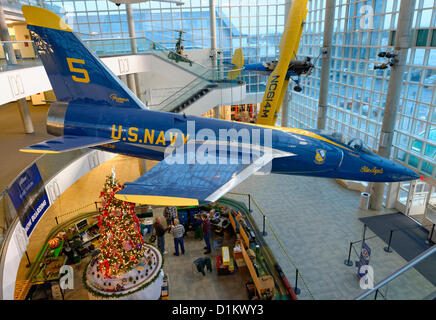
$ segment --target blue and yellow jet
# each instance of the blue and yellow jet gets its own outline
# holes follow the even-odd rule
[[[361,141],[355,139],[346,144],[339,134],[317,131],[249,124],[149,110],[144,105],[83,43],[70,27],[55,14],[45,9],[31,6],[23,6],[22,10],[57,99],[51,106],[47,118],[47,131],[57,137],[20,150],[26,152],[55,153],[90,147],[112,152],[161,162],[118,193],[117,198],[131,202],[155,205],[196,205],[203,201],[215,201],[252,174],[263,171],[269,166],[270,172],[275,173],[380,182],[403,181],[417,179],[417,175],[407,168],[373,153],[364,146]],[[212,162],[191,161],[192,155],[202,149]],[[180,162],[167,161],[180,149],[185,151]],[[256,157],[251,154],[244,161],[240,161],[246,154],[246,150],[261,150]],[[240,147],[236,152],[236,161],[228,160],[232,157],[231,145]],[[209,152],[211,145],[220,149],[219,153]],[[221,132],[232,133],[222,138]],[[248,132],[249,142],[243,137]]]

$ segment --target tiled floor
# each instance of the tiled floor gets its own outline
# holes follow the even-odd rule
[[[360,195],[356,192],[347,190],[342,187],[333,180],[327,179],[280,175],[269,175],[267,176],[252,176],[235,188],[232,192],[243,193],[250,193],[266,216],[268,221],[290,258],[285,255],[270,229],[265,239],[291,283],[295,283],[295,268],[298,268],[307,286],[299,278],[300,299],[351,299],[363,293],[356,275],[356,267],[347,267],[343,261],[347,259],[350,242],[362,239],[363,225],[358,219],[366,216],[393,212],[388,210],[384,212],[362,211],[358,209]],[[379,282],[407,262],[395,252],[387,254],[383,249],[386,245],[380,238],[374,237],[366,242],[372,249],[370,265],[374,268],[375,283]],[[407,282],[407,299],[422,298],[422,293],[434,287],[417,272],[408,272],[402,281]],[[357,260],[361,242],[353,246],[351,261]],[[257,225],[262,226],[261,217],[256,208],[252,205]],[[237,195],[227,194],[228,197],[240,200],[247,198]],[[367,229],[366,238],[374,236],[371,231]],[[391,288],[390,296],[395,297],[395,288]]]

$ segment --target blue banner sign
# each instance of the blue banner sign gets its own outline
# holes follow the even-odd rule
[[[371,250],[369,246],[367,245],[365,241],[362,241],[362,245],[361,249],[360,258],[358,262],[356,264],[358,268],[358,274],[361,278],[367,274],[366,269],[362,268],[361,267],[365,265],[369,265],[370,258],[371,254]],[[360,270],[363,269],[365,270]]]
[[[27,234],[29,237],[37,223],[41,217],[48,208],[50,204],[47,196],[41,176],[36,164],[34,164],[30,167],[18,177],[9,189],[8,194],[16,210],[21,223]]]

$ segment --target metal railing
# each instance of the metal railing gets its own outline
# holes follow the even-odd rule
[[[166,97],[165,101],[155,109],[168,111],[172,111],[181,104],[206,88],[210,88],[211,84],[217,84],[221,87],[231,86],[243,84],[244,75],[241,68],[239,69],[226,68],[222,67],[214,69],[193,61],[184,56],[161,45],[145,37],[125,38],[115,38],[87,39],[83,40],[98,56],[103,57],[138,54],[151,54],[196,76],[196,78],[186,86],[181,89],[174,94]],[[37,50],[33,41],[6,41],[1,42],[0,53],[0,71],[6,71],[21,68],[41,65]],[[134,51],[133,42],[136,42],[136,49]]]
[[[215,69],[208,67],[189,59],[185,56],[165,47],[164,46],[145,37],[126,37],[122,38],[82,39],[83,42],[100,57],[151,53],[196,75],[210,81],[224,81],[237,83],[243,79],[240,76],[233,80],[226,79],[227,75],[231,70],[224,71],[221,69]],[[1,41],[0,52],[0,71],[21,66],[26,66],[40,64],[38,52],[33,41]],[[136,42],[136,51],[132,46],[132,42]],[[32,50],[29,50],[30,46]]]
[[[291,280],[291,275],[295,275],[295,280],[293,289],[295,293],[305,298],[315,300],[313,295],[296,264],[292,259],[269,222],[266,216],[251,194],[230,192],[225,196],[234,195],[247,197],[248,203],[248,209],[251,213],[256,212],[256,210],[252,210],[252,203],[257,210],[257,218],[260,219],[262,224],[262,234],[264,237],[263,241],[264,241],[273,253],[275,258],[282,267],[285,274]],[[303,287],[298,287],[298,278],[303,283]],[[273,237],[266,237],[269,233]],[[279,250],[273,250],[273,248],[277,248]],[[290,262],[286,264],[285,262]]]
[[[34,66],[41,65],[38,53],[33,41],[0,41],[0,71],[6,71],[13,70],[18,68],[22,68]]]
[[[421,263],[428,259],[436,259],[436,245],[434,245],[416,257],[408,263],[377,284],[371,289],[356,298],[356,300],[361,300],[372,299],[376,300],[380,298],[387,300],[388,299],[407,299],[408,294],[406,285],[409,281],[409,279],[405,279],[405,275],[409,272],[416,272],[415,268]],[[425,287],[421,285],[420,290],[421,297],[410,297],[416,299],[423,299],[435,292],[436,286],[429,284]],[[436,275],[436,264],[433,269],[433,271]],[[417,279],[413,275],[410,279]]]
[[[242,77],[240,75],[235,78],[237,79],[229,79],[227,76],[229,72],[235,72],[240,71],[243,69],[234,70],[228,69],[230,70],[215,69],[205,66],[188,58],[184,55],[178,53],[164,46],[145,37],[129,37],[125,38],[113,38],[91,39],[82,40],[97,54],[102,57],[109,56],[113,56],[131,54],[153,54],[160,58],[185,70],[207,81],[218,82],[238,83],[242,81]],[[133,50],[132,43],[136,41],[136,50]]]

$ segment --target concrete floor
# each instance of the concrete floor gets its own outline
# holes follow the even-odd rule
[[[0,106],[0,143],[2,155],[0,158],[0,190],[5,189],[25,167],[41,156],[40,154],[24,153],[19,151],[19,149],[42,141],[50,138],[51,136],[47,134],[45,124],[48,105],[40,106],[34,106],[28,100],[29,110],[34,126],[35,132],[31,134],[25,134],[18,107],[15,102]]]

